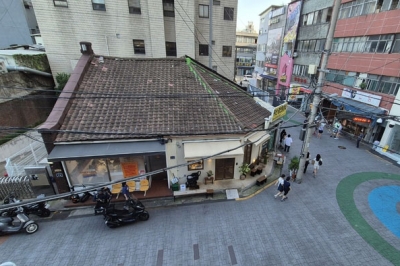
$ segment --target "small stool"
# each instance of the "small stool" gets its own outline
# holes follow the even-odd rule
[[[210,196],[213,198],[213,193],[214,193],[213,189],[207,189],[206,192],[206,197],[207,199],[209,195]]]

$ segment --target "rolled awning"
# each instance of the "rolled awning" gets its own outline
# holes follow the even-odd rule
[[[264,131],[260,132],[258,132],[253,134],[246,139],[251,142],[252,142],[257,146],[264,142],[270,138],[270,135],[268,134]]]
[[[229,140],[225,141],[213,141],[189,142],[184,142],[184,151],[185,159],[194,159],[212,156],[218,154],[214,157],[232,157],[240,155],[243,155],[243,148],[238,146],[241,146],[241,142],[238,140]]]
[[[135,142],[123,142],[101,143],[79,144],[70,144],[56,145],[48,156],[47,161],[52,162],[70,160],[88,158],[96,158],[118,156],[127,156],[133,154],[144,154],[165,152],[165,145],[163,145],[158,141],[139,141]]]

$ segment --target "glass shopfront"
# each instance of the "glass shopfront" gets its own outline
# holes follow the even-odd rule
[[[84,185],[95,185],[137,175],[145,173],[145,156],[130,156],[128,157],[98,158],[96,159],[82,159],[65,161],[66,170],[70,180],[71,185],[75,186]]]

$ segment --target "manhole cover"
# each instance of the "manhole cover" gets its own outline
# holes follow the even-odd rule
[[[346,149],[346,147],[342,146],[338,146],[338,148],[342,149]]]

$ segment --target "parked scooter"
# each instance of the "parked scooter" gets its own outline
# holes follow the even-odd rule
[[[136,220],[143,221],[147,221],[149,218],[149,213],[145,210],[145,206],[138,200],[130,199],[126,201],[126,204],[122,210],[118,209],[115,209],[115,205],[113,204],[105,210],[104,214],[105,224],[110,228],[115,228],[128,223],[132,223],[138,221]]]
[[[48,210],[49,206],[47,203],[43,202],[38,202],[40,203],[29,204],[31,205],[22,206],[23,210],[23,212],[27,215],[33,214],[36,215],[40,217],[49,217],[51,213],[49,209]],[[17,203],[21,201],[16,198],[14,192],[11,192],[3,201],[4,204]],[[1,213],[0,216],[4,216],[13,217],[17,216],[17,208],[11,208]]]
[[[18,207],[17,210],[17,219],[10,217],[0,217],[0,234],[7,234],[16,233],[21,231],[25,231],[26,233],[31,234],[35,233],[39,228],[39,225],[28,217],[23,211],[23,207]]]
[[[89,192],[85,192],[80,194],[75,194],[70,197],[72,203],[81,203],[85,202],[92,196],[94,196]],[[70,187],[71,191],[75,191],[74,187]],[[81,185],[85,188],[87,187],[85,185]]]

